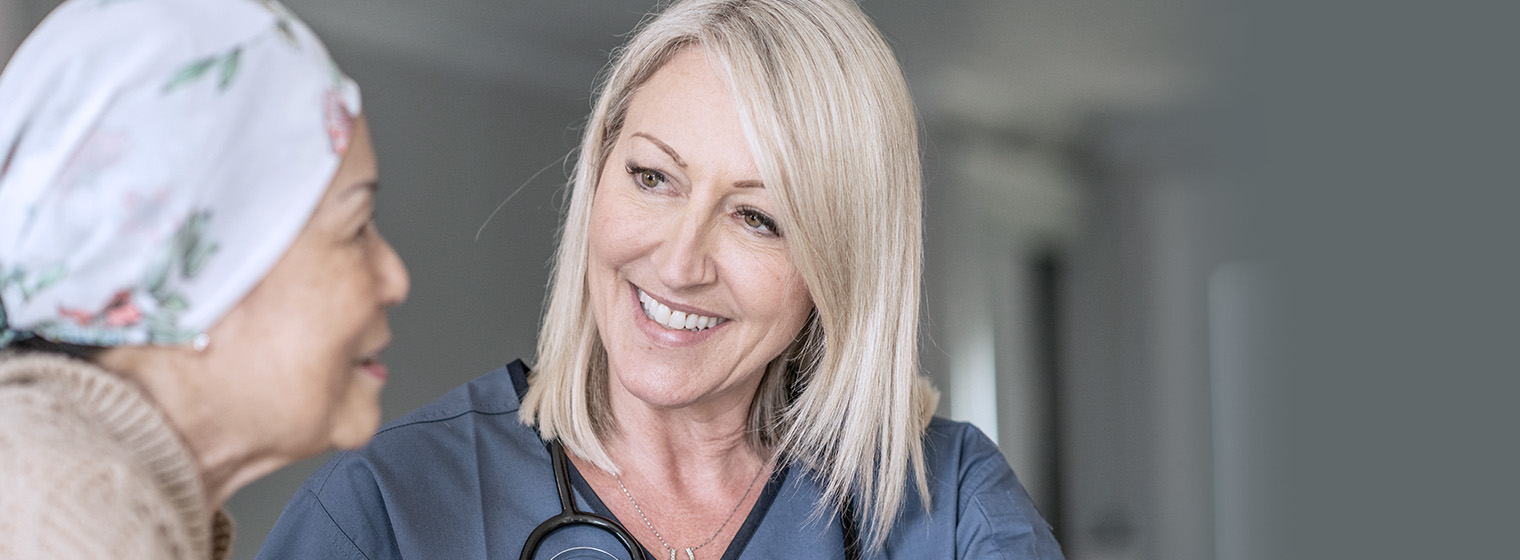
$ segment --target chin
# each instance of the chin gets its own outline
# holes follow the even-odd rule
[[[342,450],[355,449],[366,444],[379,427],[381,414],[378,388],[371,390],[361,386],[355,387],[348,400],[334,419],[330,440],[332,446]]]
[[[342,450],[356,449],[367,444],[379,426],[379,410],[376,406],[373,411],[366,414],[364,418],[349,418],[335,427],[331,440],[332,447]]]
[[[649,405],[666,408],[676,408],[692,404],[703,391],[693,386],[698,382],[678,369],[672,368],[649,368],[645,367],[614,377],[614,382],[618,383],[625,392],[637,399]]]

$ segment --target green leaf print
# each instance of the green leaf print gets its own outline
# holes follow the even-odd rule
[[[208,75],[212,69],[219,69],[217,81],[219,92],[227,90],[239,73],[243,46],[238,46],[224,54],[212,56],[197,60],[181,68],[164,87],[163,93],[166,94],[180,87],[196,81]]]
[[[199,274],[207,265],[218,249],[218,244],[207,239],[205,231],[212,215],[208,209],[191,213],[175,232],[167,244],[161,257],[150,265],[145,279],[147,291],[158,304],[143,314],[141,325],[145,328],[149,343],[178,343],[188,340],[196,333],[179,327],[180,315],[190,309],[191,303],[184,294],[173,286],[170,275],[177,274],[179,279],[188,280]]]
[[[198,275],[204,268],[216,251],[217,247],[214,244],[209,246],[203,245],[196,245],[185,255],[185,259],[182,266],[182,273],[185,278],[192,278]]]
[[[174,240],[175,256],[179,259],[181,275],[186,279],[193,278],[205,267],[218,248],[216,243],[207,243],[204,238],[203,232],[210,217],[209,211],[200,211],[190,216],[177,233]]]
[[[5,308],[2,301],[0,303],[0,348],[4,348],[16,339],[17,334],[9,329]]]
[[[18,267],[0,275],[0,291],[13,285],[18,289],[24,301],[29,301],[37,294],[55,284],[65,276],[65,267],[61,264],[54,264],[35,276],[25,269]]]
[[[144,322],[147,327],[150,341],[171,341],[183,338],[177,324],[177,314],[156,314],[146,317]]]
[[[300,42],[295,34],[291,21],[295,19],[295,15],[282,5],[268,0],[260,0],[260,3],[276,18],[275,29],[281,37],[286,42],[297,51],[301,50]]]
[[[218,86],[220,91],[225,91],[229,86],[237,74],[238,69],[242,52],[242,47],[236,47],[222,62],[220,80]]]
[[[172,77],[163,89],[163,93],[168,93],[181,86],[191,82],[201,77],[218,62],[219,57],[213,56],[192,62],[184,67]]]
[[[179,313],[184,311],[189,307],[187,302],[180,294],[167,294],[166,297],[160,298],[158,302],[161,309],[168,312]]]
[[[300,44],[288,20],[282,17],[276,21],[276,29],[283,39],[292,47],[298,51],[301,50]]]
[[[56,264],[43,271],[40,276],[33,284],[30,291],[32,293],[38,293],[52,286],[65,277],[65,270],[63,264]]]
[[[171,268],[171,262],[166,258],[159,258],[150,266],[146,282],[147,291],[157,299],[161,300],[166,297],[165,289],[168,275]]]
[[[18,333],[10,330],[6,312],[3,300],[0,300],[0,348],[4,348],[18,338]],[[14,271],[7,272],[0,271],[0,293],[18,277],[18,271]]]

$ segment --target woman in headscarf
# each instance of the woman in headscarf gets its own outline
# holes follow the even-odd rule
[[[232,532],[221,505],[239,488],[280,467],[332,447],[353,448],[365,444],[379,422],[378,397],[387,372],[376,356],[390,342],[385,310],[405,299],[409,281],[402,262],[373,226],[377,169],[356,86],[333,64],[319,39],[280,4],[254,0],[71,0],[58,7],[22,45],[0,78],[0,558],[202,559],[227,557]]]
[[[707,559],[968,558],[1057,559],[1061,551],[995,444],[971,425],[932,418],[937,395],[920,374],[917,359],[922,242],[919,148],[913,104],[892,50],[851,0],[689,0],[674,3],[642,26],[618,53],[586,126],[532,373],[519,362],[482,377],[382,431],[368,448],[333,459],[296,494],[261,551],[261,558],[474,559]]]

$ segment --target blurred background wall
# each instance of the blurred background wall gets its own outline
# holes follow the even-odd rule
[[[863,0],[901,59],[924,125],[927,263],[923,367],[943,391],[941,414],[974,422],[998,442],[1073,560],[1251,558],[1265,535],[1256,522],[1251,482],[1261,480],[1257,431],[1265,414],[1252,396],[1259,385],[1259,272],[1238,235],[1241,204],[1198,159],[1203,147],[1196,127],[1215,61],[1210,9],[1198,0],[953,0],[938,2]],[[383,401],[388,421],[513,358],[531,359],[569,154],[591,103],[589,93],[610,51],[654,4],[647,0],[287,0],[327,42],[341,66],[361,84],[385,185],[378,212],[381,228],[408,264],[414,284],[409,302],[391,314],[396,341],[386,355],[393,373]],[[284,470],[241,491],[228,504],[239,523],[236,557],[250,559],[292,492],[326,456]],[[0,54],[6,55],[57,2],[53,0],[0,0]]]

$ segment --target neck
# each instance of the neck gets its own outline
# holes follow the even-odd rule
[[[769,470],[769,450],[755,450],[748,435],[748,413],[761,376],[755,375],[750,382],[698,397],[694,402],[655,405],[631,393],[614,378],[609,388],[609,404],[619,432],[602,443],[619,473],[581,467],[583,476],[617,517],[644,522],[629,525],[629,530],[650,550],[674,553],[688,548],[707,559],[727,549],[751,509],[755,506]]]
[[[208,422],[203,422],[181,433],[196,459],[202,475],[202,480],[206,490],[208,511],[219,510],[231,496],[248,484],[286,465],[289,461],[270,456],[260,456],[249,449],[230,444],[236,440],[225,435],[219,436],[214,434],[229,434],[234,431],[222,426],[215,426]]]
[[[728,487],[745,482],[767,462],[766,450],[753,449],[748,434],[748,413],[755,387],[739,387],[728,395],[719,395],[710,402],[678,408],[664,408],[651,405],[617,388],[612,389],[611,408],[620,430],[618,435],[607,442],[608,453],[625,475],[631,469],[646,481],[679,493],[698,493],[704,488]]]
[[[253,431],[258,424],[228,411],[240,410],[234,404],[219,400],[238,392],[217,388],[219,382],[213,372],[174,366],[164,355],[151,350],[143,354],[140,347],[121,347],[108,350],[98,359],[102,367],[124,377],[141,388],[145,395],[157,406],[188,448],[200,473],[208,511],[216,511],[240,488],[290,462],[268,453],[260,453],[261,440]]]

